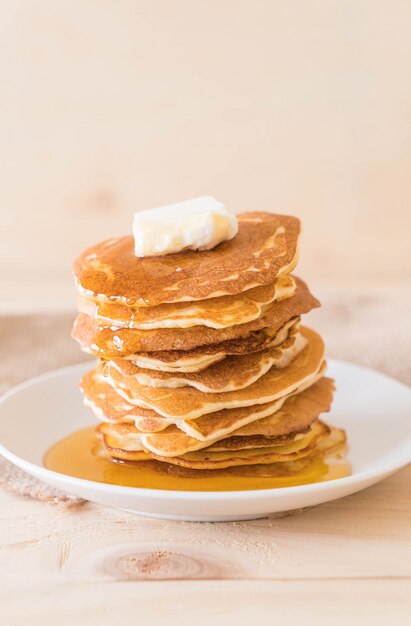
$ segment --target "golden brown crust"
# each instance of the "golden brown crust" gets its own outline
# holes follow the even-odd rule
[[[148,330],[156,328],[186,328],[197,325],[204,325],[213,328],[221,328],[258,319],[267,305],[275,301],[280,301],[295,294],[295,283],[293,277],[287,275],[280,277],[271,283],[250,289],[239,294],[210,298],[202,301],[176,302],[150,307],[133,307],[117,302],[97,302],[84,295],[78,295],[78,310],[97,320],[98,324],[104,326],[112,325],[123,328],[134,328],[142,330]]]
[[[251,322],[221,329],[214,329],[203,326],[196,326],[185,329],[158,329],[145,331],[132,329],[114,329],[110,327],[101,327],[90,317],[81,313],[77,318],[71,335],[85,348],[89,349],[93,354],[106,358],[123,357],[142,352],[170,350],[185,351],[202,346],[207,346],[246,337],[251,333],[268,327],[275,333],[290,319],[308,312],[319,305],[318,300],[312,295],[303,281],[296,278],[297,288],[295,295],[282,301],[271,304],[263,316]]]
[[[115,369],[111,368],[107,381],[127,401],[138,406],[152,408],[161,415],[172,418],[189,419],[226,408],[232,408],[270,402],[291,392],[305,382],[316,377],[323,363],[324,357],[324,344],[320,336],[309,328],[303,328],[300,333],[307,341],[307,345],[292,361],[289,366],[283,369],[272,369],[250,386],[236,391],[217,393],[206,393],[191,387],[183,387],[171,390],[166,388],[154,388],[139,384],[133,376],[125,376]],[[96,372],[104,373],[99,365]]]
[[[256,420],[240,428],[235,428],[235,416],[232,410],[234,420],[228,433],[224,430],[227,426],[227,416],[222,411],[219,415],[205,416],[196,421],[211,419],[214,423],[214,430],[209,430],[210,440],[199,440],[180,430],[178,426],[170,425],[160,434],[142,433],[132,422],[126,423],[114,423],[102,425],[99,431],[113,434],[119,438],[126,437],[129,449],[133,449],[132,441],[135,440],[139,449],[142,445],[159,454],[163,451],[166,455],[207,448],[211,451],[217,451],[223,449],[236,449],[274,445],[273,442],[285,438],[293,438],[298,434],[306,432],[318,418],[320,414],[329,411],[332,401],[334,385],[332,379],[322,379],[307,389],[286,399],[279,410],[265,418]],[[241,425],[241,412],[237,417]]]
[[[189,373],[176,373],[157,371],[141,368],[135,365],[131,361],[123,359],[115,359],[108,362],[109,368],[114,367],[126,376],[132,376],[141,384],[156,387],[162,387],[175,388],[185,386],[192,386],[202,391],[215,393],[243,388],[254,382],[268,371],[271,367],[282,368],[287,366],[292,360],[306,346],[306,341],[297,330],[292,330],[286,339],[278,346],[259,352],[242,355],[229,356],[199,372]]]
[[[102,424],[97,429],[104,446],[112,457],[125,460],[145,460],[150,458],[184,467],[202,469],[215,469],[243,465],[254,465],[288,461],[298,458],[302,458],[314,451],[317,445],[331,433],[330,428],[322,422],[317,421],[311,430],[299,439],[293,437],[291,442],[277,441],[274,446],[253,448],[248,447],[234,448],[218,451],[213,451],[209,448],[173,456],[160,454],[144,448],[138,448],[129,443],[127,432],[116,432],[116,428],[125,430],[125,427]]]
[[[102,296],[109,300],[116,300],[126,304],[140,306],[154,306],[164,303],[206,299],[215,295],[236,294],[258,285],[263,285],[273,282],[279,274],[290,272],[296,262],[298,237],[300,230],[300,221],[295,217],[258,212],[238,214],[239,232],[232,240],[224,242],[209,251],[195,252],[191,251],[159,257],[137,258],[134,253],[134,241],[132,236],[102,242],[86,250],[75,262],[74,271],[79,288],[90,296]]]
[[[140,352],[128,355],[126,358],[132,362],[138,357],[143,357],[152,361],[154,365],[159,364],[173,365],[183,359],[194,360],[197,358],[218,356],[220,360],[227,356],[249,354],[262,351],[269,348],[277,346],[282,342],[278,340],[279,333],[287,332],[289,328],[300,322],[300,317],[293,317],[280,328],[276,331],[269,327],[254,331],[244,337],[240,337],[215,344],[209,344],[197,347],[190,350],[170,350],[146,352]],[[79,341],[79,333],[75,335],[73,328],[73,337]],[[86,348],[88,344],[84,343],[82,347]]]

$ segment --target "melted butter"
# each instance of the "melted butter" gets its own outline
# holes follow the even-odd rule
[[[90,427],[74,433],[57,442],[46,453],[44,459],[45,468],[75,477],[108,484],[133,487],[185,491],[232,491],[288,487],[332,480],[350,475],[350,466],[341,458],[335,457],[326,461],[320,457],[287,463],[278,463],[266,465],[234,467],[222,470],[190,470],[169,464],[156,461],[133,462],[123,462],[115,461],[105,456],[95,435],[95,427]]]

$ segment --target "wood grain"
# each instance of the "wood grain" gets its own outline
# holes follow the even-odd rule
[[[349,615],[358,623],[385,624],[388,617],[394,625],[408,624],[411,607],[411,501],[409,494],[411,471],[410,466],[379,485],[344,499],[317,507],[292,517],[231,523],[194,523],[151,520],[91,504],[70,512],[8,494],[0,494],[0,622],[8,626],[27,624],[47,626],[57,623],[61,626],[79,621],[90,626],[130,620],[131,611],[138,623],[173,624],[245,624],[257,619],[273,620],[287,614],[291,620],[304,620],[304,624],[346,625]]]
[[[178,583],[139,583],[111,584],[96,582],[87,584],[59,585],[42,584],[22,590],[25,596],[0,591],[0,601],[3,605],[4,623],[8,626],[53,626],[57,623],[61,626],[103,626],[115,624],[139,624],[146,626],[247,626],[261,623],[318,626],[346,626],[350,624],[365,626],[409,626],[409,580],[404,581],[363,579],[352,581],[343,580],[317,581],[214,581]]]
[[[196,523],[151,520],[92,504],[71,511],[67,511],[7,494],[1,494],[1,517],[0,586],[21,585],[31,580],[40,581],[54,578],[56,574],[64,581],[87,582],[102,580],[203,579],[263,579],[400,578],[411,577],[411,559],[404,556],[411,553],[411,501],[409,494],[411,466],[380,484],[353,496],[320,506],[291,517],[231,523]]]

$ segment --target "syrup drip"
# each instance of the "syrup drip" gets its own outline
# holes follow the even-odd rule
[[[350,466],[344,461],[342,456],[334,456],[325,459],[318,456],[312,459],[303,459],[289,463],[284,462],[265,465],[236,467],[219,470],[192,470],[157,461],[131,462],[115,461],[106,455],[96,437],[94,427],[90,427],[74,433],[57,442],[45,453],[44,462],[45,467],[51,470],[75,477],[108,484],[133,487],[185,491],[232,491],[288,487],[332,480],[350,475]]]

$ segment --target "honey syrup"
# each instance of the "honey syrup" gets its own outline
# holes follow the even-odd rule
[[[186,491],[232,491],[277,488],[289,487],[327,481],[348,476],[350,472],[350,466],[344,459],[342,453],[324,458],[318,456],[312,459],[303,459],[289,463],[284,462],[267,465],[234,467],[220,470],[192,470],[157,461],[127,462],[116,461],[106,456],[96,437],[94,426],[76,432],[55,443],[45,454],[44,463],[46,468],[64,474],[79,478],[109,484],[132,487]]]

